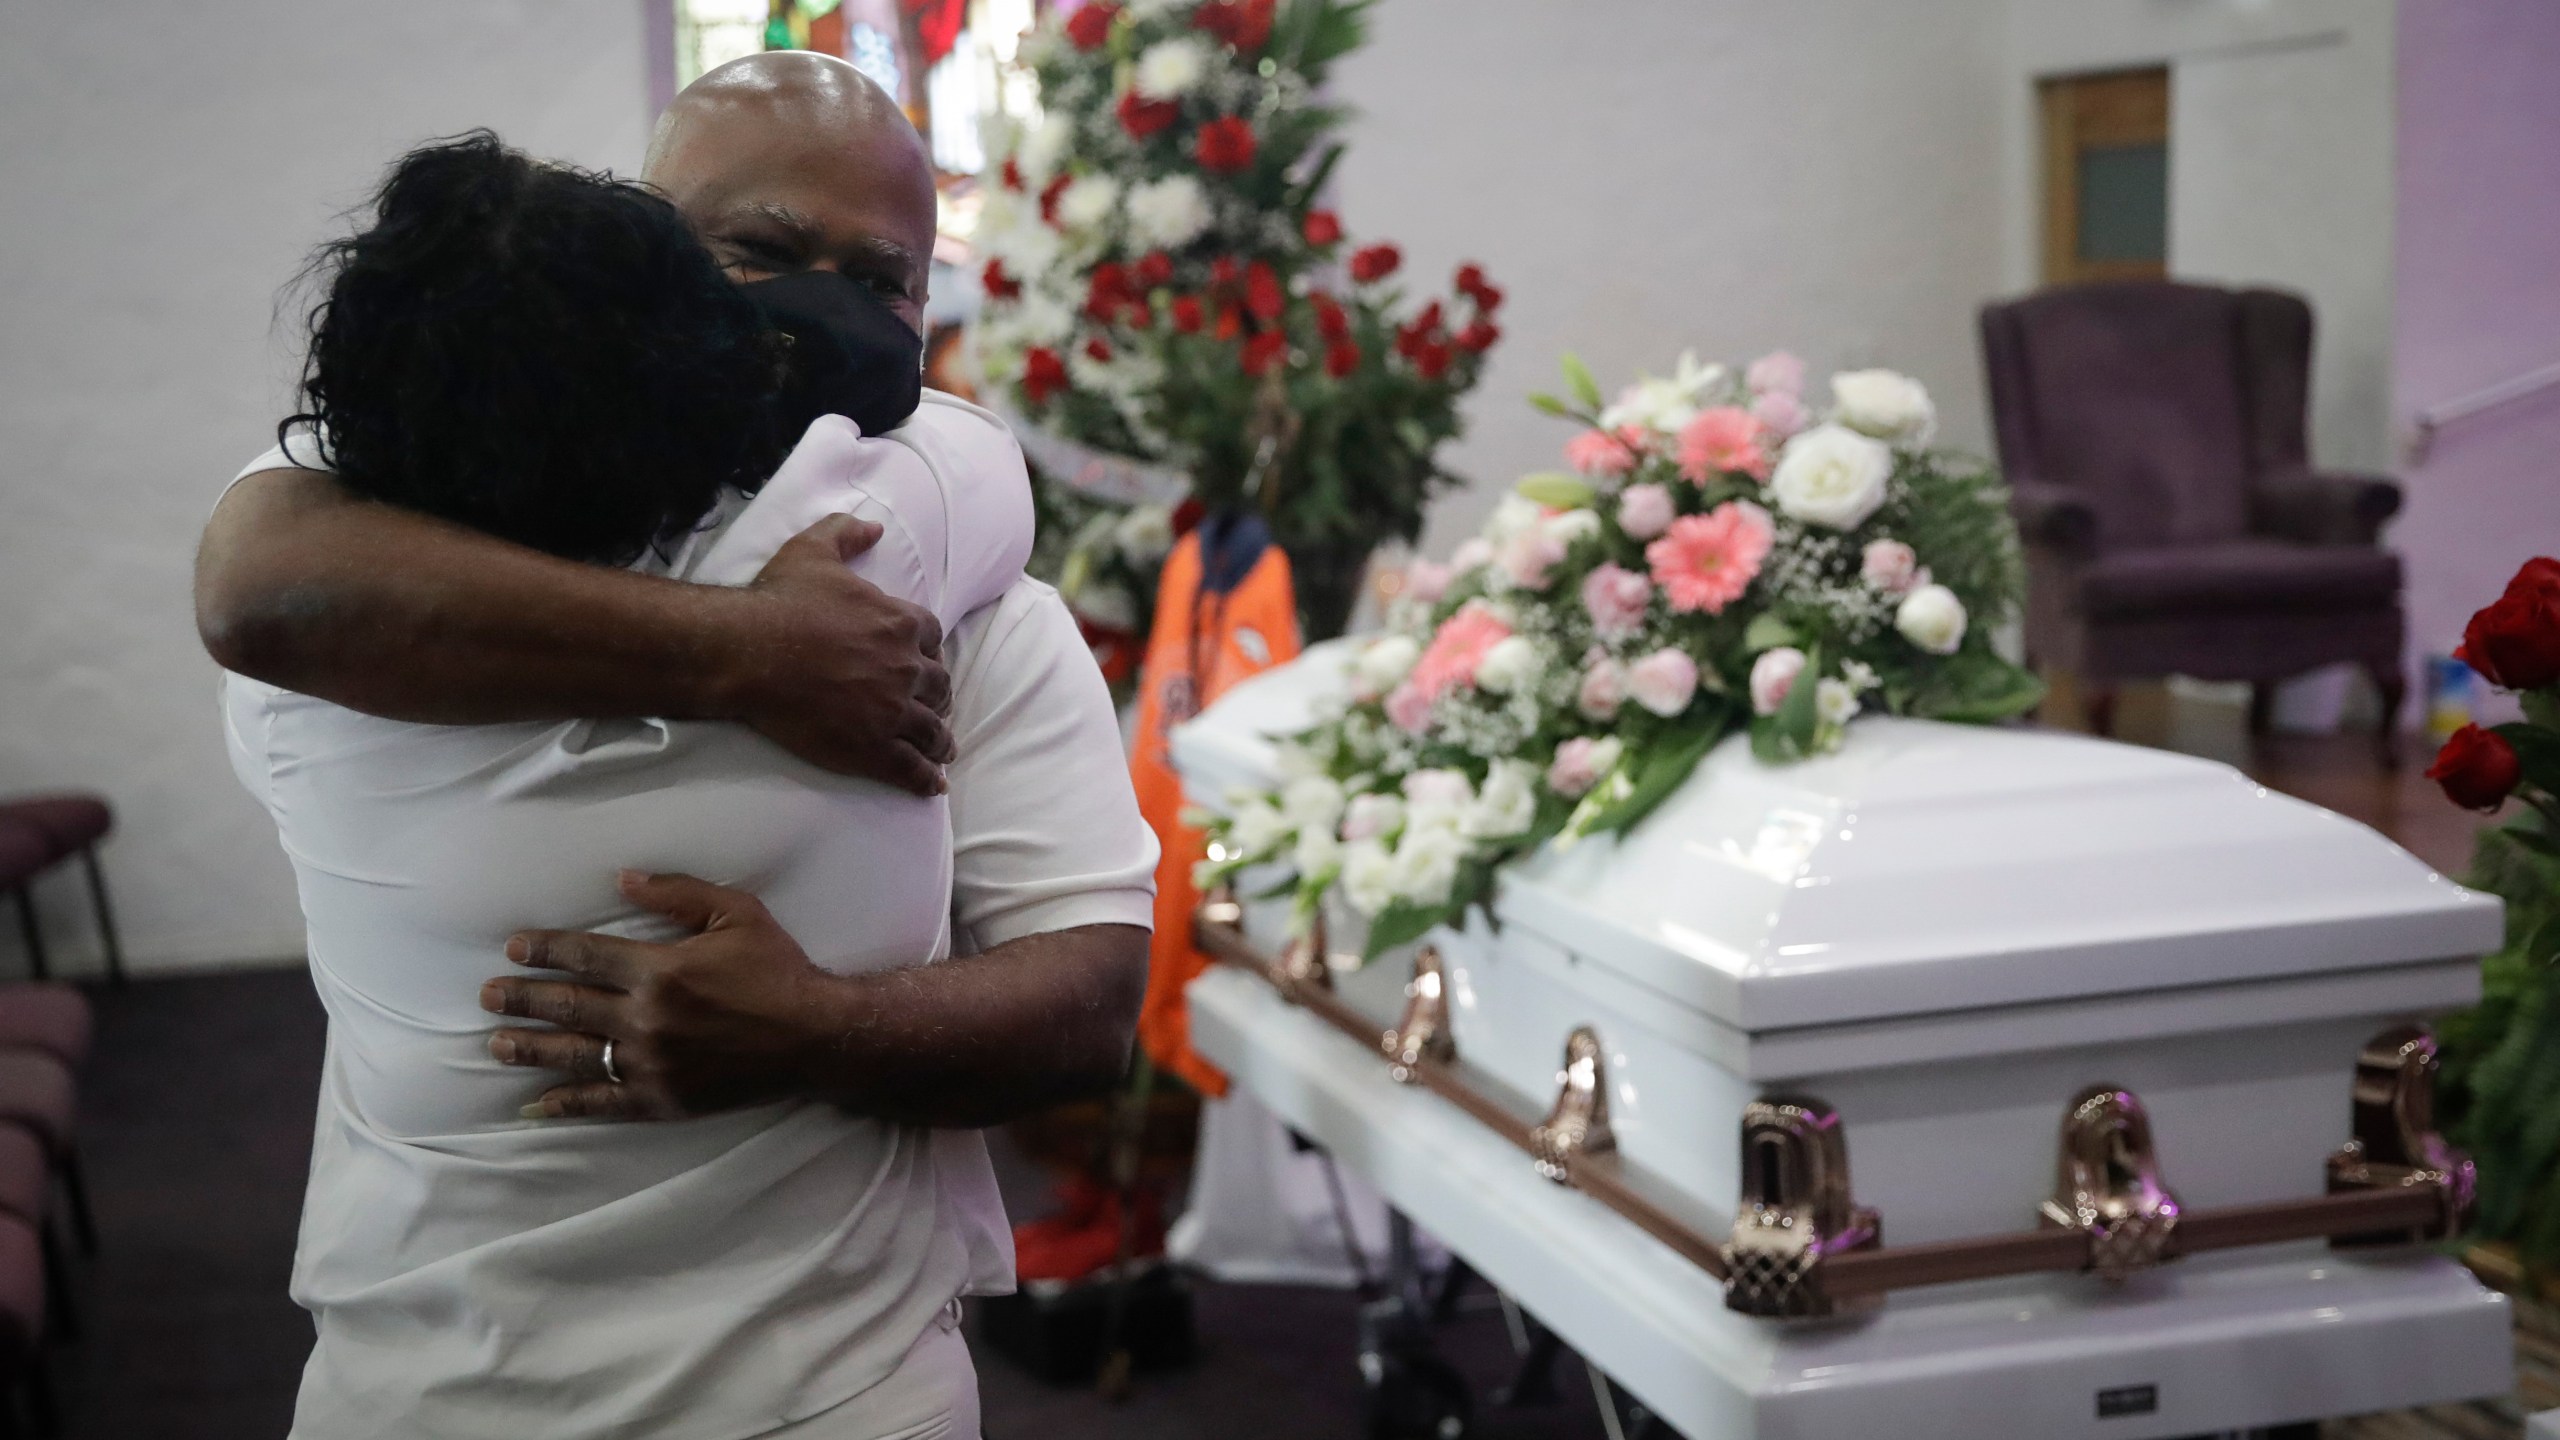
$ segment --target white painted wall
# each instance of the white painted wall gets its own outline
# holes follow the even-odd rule
[[[1553,467],[1566,427],[1527,409],[1526,394],[1555,387],[1557,354],[1577,350],[1612,388],[1641,368],[1664,369],[1684,347],[1731,360],[1786,345],[1823,369],[1882,362],[1918,375],[1936,393],[1955,444],[1987,444],[1972,312],[2001,285],[2005,0],[1833,0],[1813,5],[1752,5],[1730,0],[1388,0],[1371,11],[1373,43],[1342,65],[1334,91],[1359,109],[1337,191],[1353,236],[1401,241],[1416,274],[1442,286],[1458,261],[1480,259],[1509,291],[1504,341],[1468,409],[1470,434],[1447,458],[1475,483],[1436,509],[1424,548],[1444,553],[1523,471]]]
[[[2307,295],[2318,325],[2312,416],[2313,459],[2328,468],[2387,470],[2390,456],[2395,0],[2014,0],[2011,19],[2005,189],[2008,250],[2004,289],[2023,292],[2037,281],[2040,166],[2033,86],[2038,77],[2167,63],[2171,70],[2170,268],[2177,278],[2224,284],[2271,284]]]
[[[50,786],[92,787],[112,797],[121,823],[106,855],[134,967],[167,969],[299,955],[300,917],[271,826],[231,779],[213,711],[214,670],[194,640],[189,594],[192,545],[220,485],[267,442],[286,395],[295,345],[275,309],[279,287],[400,149],[425,137],[485,124],[533,152],[636,169],[649,120],[642,5],[635,0],[222,0],[134,0],[107,6],[33,0],[0,8],[0,337],[0,484],[9,518],[0,552],[0,793]],[[75,966],[86,962],[89,930],[72,881],[46,887],[48,931]]]

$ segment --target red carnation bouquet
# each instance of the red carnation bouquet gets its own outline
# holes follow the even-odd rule
[[[986,302],[973,339],[987,391],[1049,437],[1182,476],[1195,511],[1260,510],[1293,560],[1309,631],[1320,636],[1342,628],[1367,551],[1388,536],[1415,537],[1429,496],[1451,481],[1434,456],[1459,430],[1457,406],[1498,337],[1502,292],[1473,264],[1459,269],[1447,294],[1410,294],[1402,253],[1393,244],[1354,244],[1339,216],[1316,203],[1343,147],[1335,137],[1345,112],[1318,99],[1329,65],[1360,43],[1363,0],[1097,0],[1040,23],[1020,52],[1038,80],[1044,115],[1038,125],[998,137],[977,233]],[[1163,535],[1162,524],[1109,513],[1128,496],[1102,500],[1064,474],[1045,487],[1046,561],[1081,614],[1107,628],[1145,626],[1155,558],[1124,543],[1126,534]]]
[[[2502,896],[2507,906],[2506,945],[2483,961],[2482,1005],[2445,1022],[2446,1095],[2453,1132],[2480,1165],[2479,1231],[2487,1238],[2512,1241],[2536,1271],[2560,1271],[2560,559],[2536,558],[2521,568],[2498,599],[2472,616],[2456,655],[2491,684],[2518,696],[2522,719],[2489,727],[2466,725],[2446,742],[2428,773],[2457,805],[2490,812],[2520,800],[2508,822],[2482,832],[2468,884]]]

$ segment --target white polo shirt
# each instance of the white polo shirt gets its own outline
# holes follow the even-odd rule
[[[1048,587],[1018,576],[1029,506],[1018,449],[986,412],[930,391],[914,421],[878,440],[823,420],[774,480],[654,570],[711,583],[744,583],[783,540],[835,509],[882,520],[890,533],[855,566],[880,586],[945,614],[959,751],[947,803],[821,772],[737,725],[656,721],[445,727],[388,722],[232,675],[224,707],[235,770],[273,815],[301,887],[314,983],[330,1015],[330,1039],[292,1293],[319,1322],[292,1432],[299,1438],[587,1435],[741,1440],[828,1409],[884,1377],[954,1294],[1011,1288],[1010,1236],[979,1136],[860,1119],[822,1102],[792,1102],[668,1123],[523,1122],[515,1112],[557,1077],[496,1065],[476,996],[515,929],[558,926],[668,939],[613,891],[618,867],[681,871],[756,892],[819,965],[842,974],[922,963],[963,950],[1090,923],[1150,925],[1155,841],[1135,810],[1109,696],[1065,607]],[[311,459],[270,451],[243,474]]]

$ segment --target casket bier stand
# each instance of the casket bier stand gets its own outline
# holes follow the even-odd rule
[[[1873,720],[1835,758],[1776,769],[1725,749],[1637,835],[1526,861],[1505,878],[1499,935],[1478,919],[1337,986],[1328,936],[1290,935],[1281,906],[1209,897],[1198,937],[1223,962],[1191,987],[1193,1043],[1261,1103],[1340,1160],[1689,1440],[1878,1435],[2175,1436],[2258,1427],[2503,1393],[2513,1378],[2506,1302],[2435,1250],[2468,1205],[2469,1166],[2431,1132],[2432,1043],[2413,1020],[2476,994],[2475,955],[2497,940],[2497,905],[2441,879],[2364,828],[2260,790],[2217,765],[2070,737]],[[1342,651],[1325,649],[1242,688],[1176,736],[1176,758],[1200,804],[1270,776],[1270,737],[1303,726],[1312,696],[1338,680]]]

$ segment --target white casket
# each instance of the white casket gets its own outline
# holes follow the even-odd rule
[[[1327,1000],[1334,1026],[1242,969],[1220,968],[1193,987],[1194,1040],[1248,1091],[1330,1148],[1694,1440],[1723,1435],[2179,1435],[2504,1393],[2512,1381],[2506,1304],[2424,1245],[2331,1246],[2339,1204],[2453,1198],[2463,1176],[2418,1154],[2431,1047],[2369,1048],[2379,1034],[2477,998],[2477,957],[2500,942],[2500,905],[2437,874],[2366,827],[2262,788],[2219,763],[2059,733],[1861,720],[1835,756],[1764,766],[1733,740],[1632,836],[1539,853],[1501,877],[1500,926],[1433,935],[1455,1056],[1427,1089],[1391,1080],[1385,1057],[1344,1034],[1344,1003],[1385,1029],[1412,956],[1391,955]],[[1325,647],[1248,684],[1175,734],[1174,755],[1197,804],[1271,781],[1271,736],[1304,728],[1311,698],[1339,682],[1342,648]],[[1530,1122],[1556,1104],[1569,1035],[1588,1030],[1615,1157],[1592,1157],[1586,1194],[1542,1180],[1519,1145],[1448,1097],[1468,1091]],[[1268,953],[1285,946],[1278,907],[1246,906],[1244,938]],[[1678,1224],[1637,1223],[1593,1198],[1615,1188]],[[1664,1236],[1682,1228],[1737,1246],[1707,1257]],[[2334,1159],[2353,1124],[2366,1138],[2372,1168]],[[1743,1299],[1708,1269],[1720,1260],[1760,1287]],[[1746,1195],[1745,1120],[1759,1145]],[[1847,1203],[1875,1212],[1880,1245]]]

